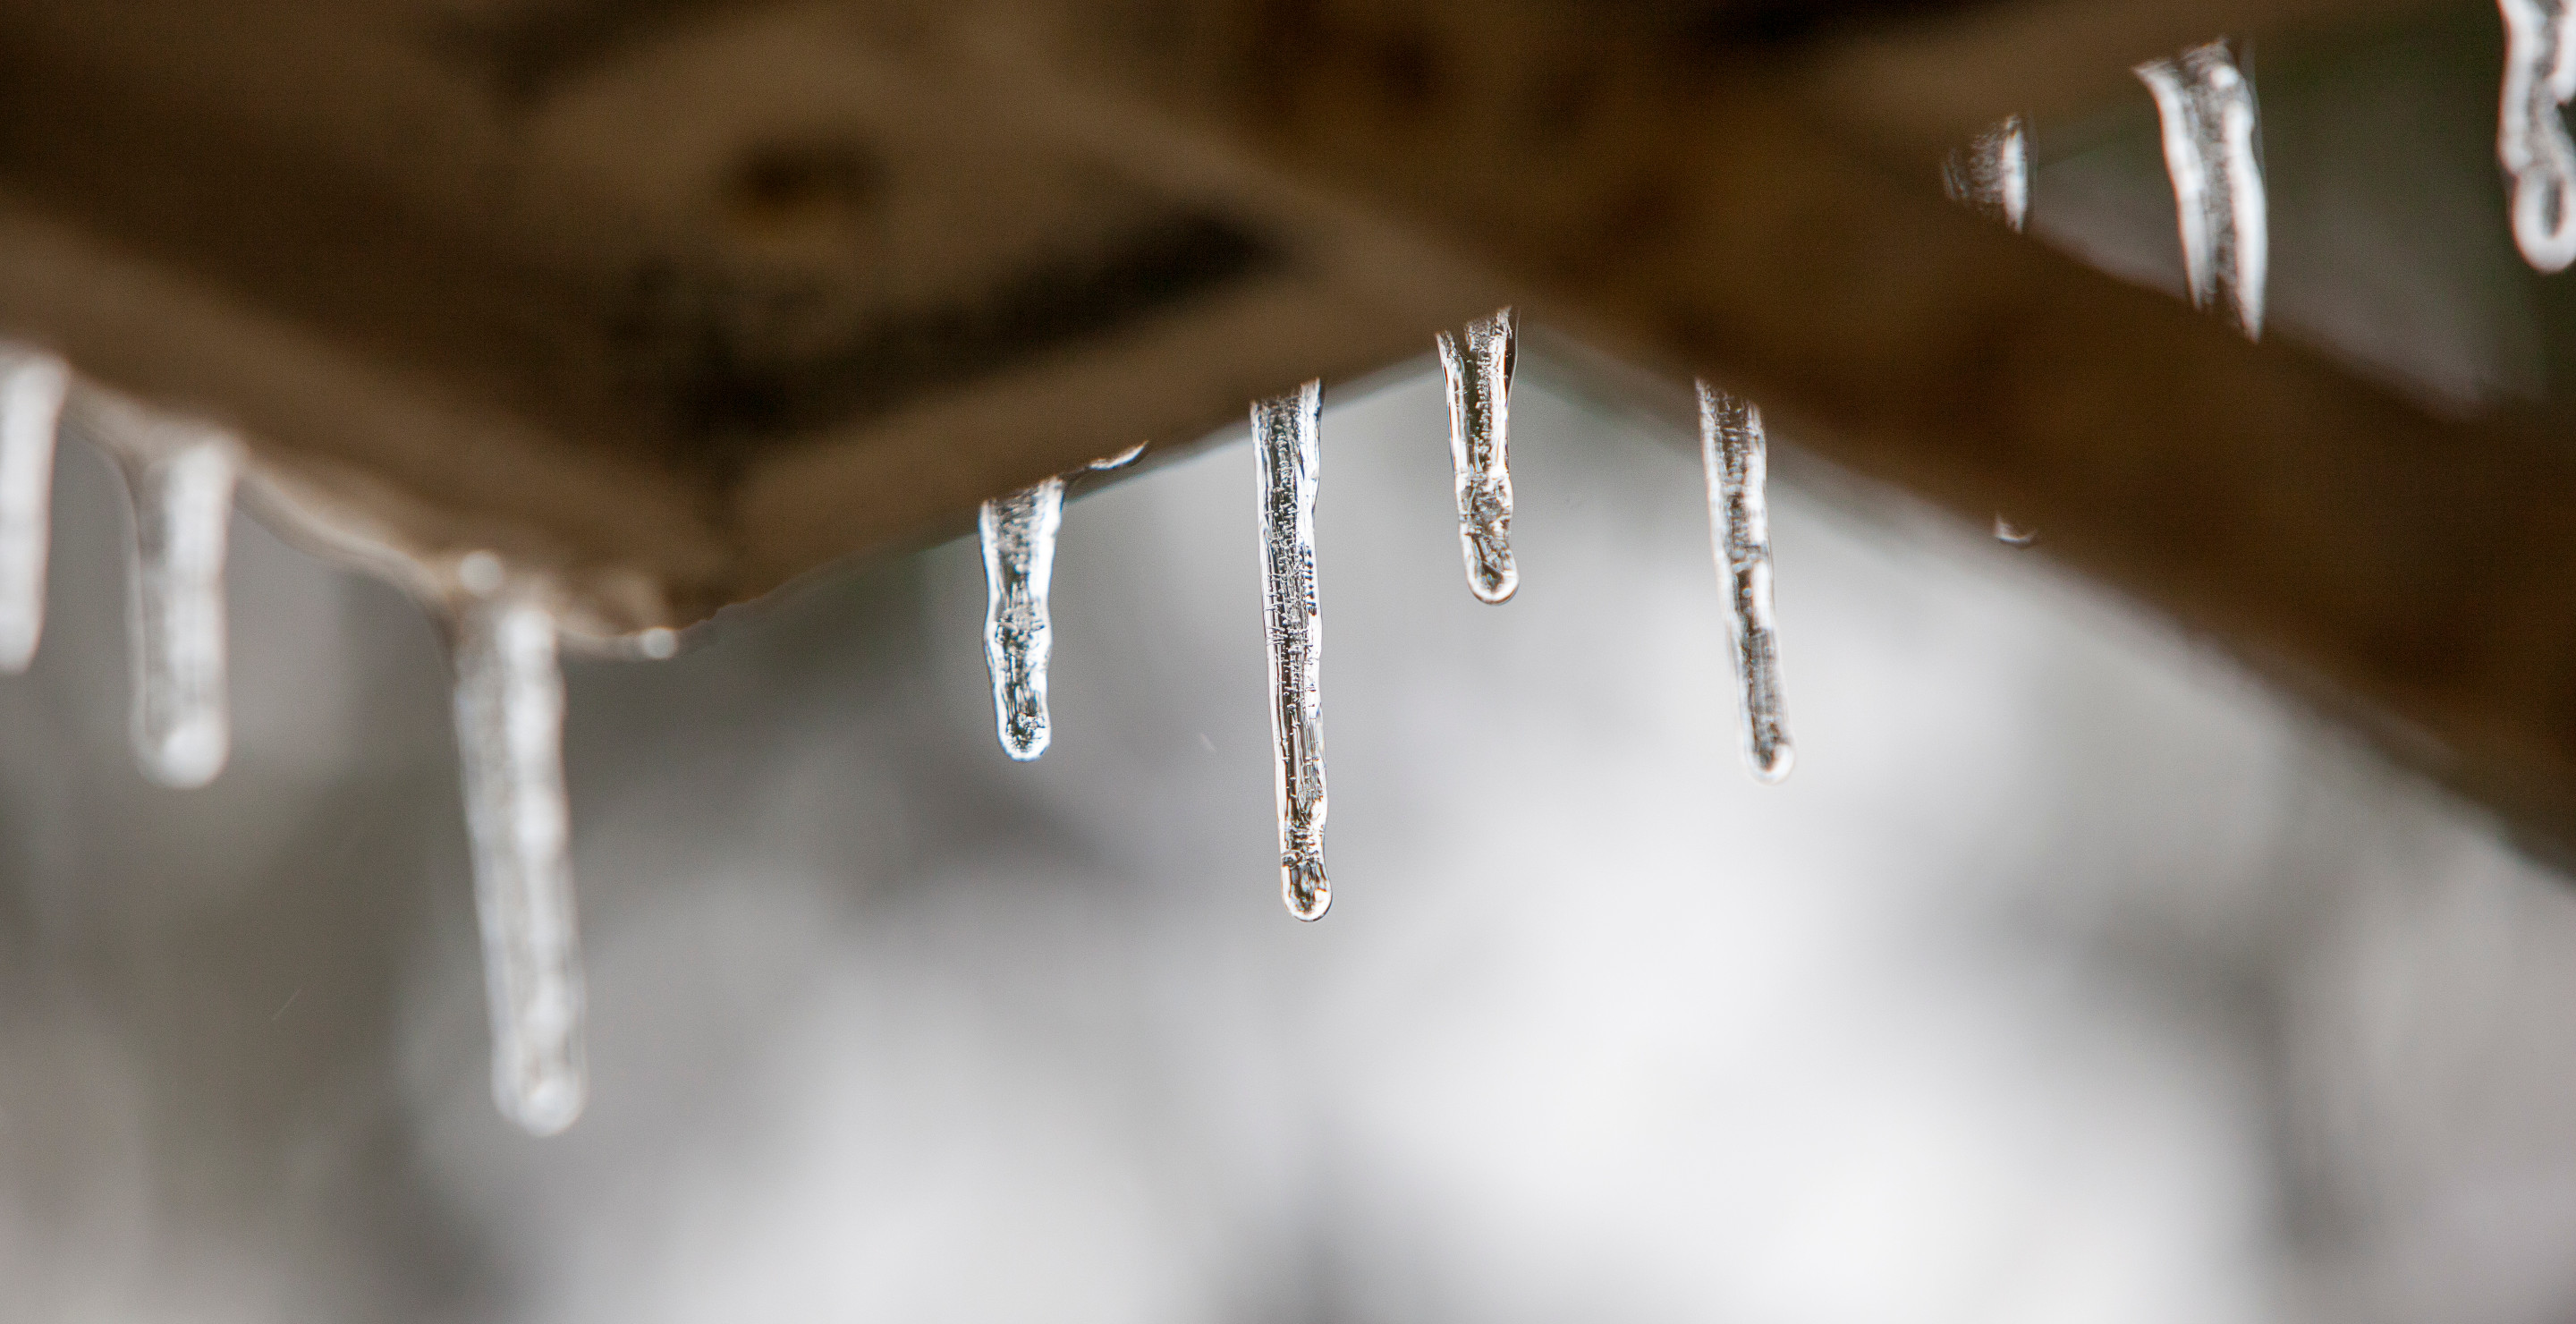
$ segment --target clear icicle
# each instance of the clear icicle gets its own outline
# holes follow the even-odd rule
[[[1310,381],[1294,393],[1254,403],[1250,418],[1258,452],[1267,633],[1271,654],[1271,720],[1279,763],[1277,784],[1283,896],[1290,911],[1304,921],[1321,918],[1331,902],[1322,844],[1327,808],[1320,716],[1320,622],[1312,516],[1320,465],[1319,427],[1320,383]]]
[[[2142,63],[2134,71],[2154,95],[2162,126],[2163,148],[2175,195],[2188,288],[2195,307],[2220,309],[2248,338],[2260,338],[2268,251],[2266,196],[2259,163],[2255,93],[2223,40],[2191,48],[2179,56]]]
[[[1506,308],[1489,318],[1468,324],[1459,336],[1441,332],[1436,343],[1446,373],[1461,545],[1471,592],[1487,604],[1508,601],[1517,588],[1517,572],[1509,541],[1513,496],[1508,464],[1508,401],[1516,353],[1516,328],[1513,310]]]
[[[985,651],[993,689],[999,738],[1006,753],[1015,760],[1034,760],[1048,747],[1051,733],[1047,705],[1047,669],[1052,648],[1048,595],[1065,489],[1064,480],[1052,477],[1034,486],[982,505],[979,523],[988,588]]]
[[[1944,165],[1944,182],[1949,197],[2003,221],[2016,233],[2025,227],[2030,186],[2025,127],[2022,118],[2015,114],[1979,135],[1971,144],[1952,153]]]
[[[1768,532],[1766,487],[1766,441],[1758,410],[1747,401],[1698,383],[1703,455],[1716,561],[1730,599],[1730,622],[1741,694],[1746,753],[1751,771],[1762,782],[1777,782],[1788,774],[1794,757],[1785,723],[1772,592],[1772,563]]]
[[[126,479],[135,535],[131,565],[134,678],[133,736],[142,769],[157,782],[174,787],[201,787],[220,773],[229,753],[226,604],[224,578],[230,516],[242,456],[232,438],[204,426],[146,417],[122,402],[97,407],[88,414],[94,433],[117,461]]]
[[[69,371],[59,358],[0,345],[0,671],[22,673],[30,663],[41,636],[49,545],[51,474],[59,422],[68,392]]]
[[[584,988],[568,849],[568,812],[561,757],[564,700],[554,613],[528,586],[512,579],[488,552],[465,558],[455,640],[455,712],[492,1033],[494,1094],[501,1113],[532,1134],[551,1135],[571,1125],[587,1101],[583,1048]]]
[[[2572,143],[2561,109],[2576,95],[2576,41],[2571,38],[2571,19],[2576,19],[2576,4],[2568,0],[2499,0],[2506,28],[2507,48],[2498,136],[2498,158],[2510,181],[2510,212],[2515,241],[2528,262],[2540,272],[2555,273],[2576,260],[2576,143]]]

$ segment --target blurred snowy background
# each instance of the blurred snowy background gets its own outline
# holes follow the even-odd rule
[[[1743,774],[1699,476],[1687,440],[1529,388],[1514,408],[1522,594],[1497,610],[1464,587],[1436,385],[1420,378],[1328,409],[1320,524],[1336,905],[1320,926],[1291,921],[1277,901],[1250,455],[1225,445],[1073,504],[1057,568],[1056,747],[1030,767],[997,750],[980,652],[981,564],[964,542],[807,587],[672,663],[575,667],[568,748],[593,1020],[594,1104],[568,1136],[531,1141],[494,1114],[443,662],[417,609],[238,525],[233,586],[237,755],[207,791],[153,789],[125,753],[123,519],[107,467],[78,444],[60,462],[53,620],[34,672],[0,690],[0,1319],[148,1324],[660,1324],[781,1319],[1342,1324],[2406,1321],[2531,1324],[2576,1317],[2576,897],[2487,824],[2250,685],[2232,666],[2050,569],[2046,554],[1826,484],[1775,490],[1780,609],[1797,772],[1776,789]],[[2573,340],[2548,334],[2558,290],[2516,273],[2492,172],[2494,18],[2264,79],[2280,321],[2451,401],[2544,392]],[[2174,284],[2171,221],[2143,91],[2133,107],[2043,136],[2033,229],[2140,280]]]

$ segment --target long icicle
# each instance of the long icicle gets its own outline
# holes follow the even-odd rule
[[[1250,415],[1258,456],[1267,633],[1270,650],[1271,719],[1278,762],[1277,792],[1283,897],[1291,913],[1304,920],[1320,919],[1331,903],[1323,840],[1327,806],[1320,714],[1320,619],[1316,580],[1313,513],[1320,463],[1319,430],[1320,382],[1310,381],[1296,392],[1254,403]]]
[[[77,402],[82,430],[110,454],[124,476],[135,533],[131,559],[134,693],[133,737],[141,767],[150,778],[173,787],[202,787],[220,772],[230,753],[224,572],[234,492],[242,461],[241,446],[227,434],[206,424],[158,416],[123,398],[84,392]]]
[[[70,372],[60,359],[38,352],[0,345],[0,672],[21,673],[29,666],[42,633],[49,545],[51,477],[59,423],[68,392]]]
[[[2498,158],[2510,181],[2510,216],[2516,242],[2530,266],[2551,274],[2576,262],[2576,142],[2572,142],[2561,110],[2576,94],[2576,32],[2570,32],[2576,6],[2571,0],[2499,0],[2508,38],[2498,133]]]
[[[455,713],[491,1022],[494,1094],[501,1113],[532,1134],[552,1135],[573,1124],[587,1100],[583,1044],[584,988],[568,848],[568,813],[561,754],[564,702],[554,613],[532,587],[511,575],[491,553],[474,553],[461,563],[455,644]]]
[[[2173,187],[2188,287],[2195,307],[2219,310],[2249,338],[2259,338],[2263,316],[2268,249],[2266,196],[2258,158],[2256,105],[2252,84],[2239,69],[2225,40],[2190,48],[2176,57],[2148,61],[2133,70],[2152,92],[2161,120],[2164,153]]]
[[[1764,782],[1776,782],[1787,776],[1795,756],[1785,723],[1772,592],[1772,562],[1768,531],[1766,487],[1767,448],[1759,412],[1751,403],[1700,382],[1698,392],[1704,465],[1716,563],[1730,600],[1730,624],[1740,689],[1746,755],[1752,775]]]
[[[2016,233],[2024,229],[2030,193],[2030,183],[2025,125],[2020,115],[2010,116],[1978,136],[1972,143],[1953,152],[1944,163],[1944,184],[1948,197],[2004,222]]]
[[[1469,323],[1458,337],[1442,332],[1436,342],[1447,380],[1453,460],[1462,552],[1471,591],[1482,601],[1495,605],[1508,600],[1517,588],[1517,570],[1510,544],[1513,493],[1508,464],[1508,402],[1516,354],[1516,325],[1513,311],[1507,307],[1489,318]]]
[[[1014,760],[1035,760],[1050,744],[1051,730],[1047,702],[1048,668],[1052,646],[1049,590],[1066,484],[1061,476],[982,505],[979,526],[988,590],[984,645],[993,691],[999,739],[1005,752]]]

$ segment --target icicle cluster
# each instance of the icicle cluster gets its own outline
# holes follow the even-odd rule
[[[534,584],[510,573],[492,553],[476,552],[458,566],[460,593],[454,621],[455,716],[490,1014],[495,1099],[503,1114],[534,1135],[554,1135],[573,1123],[587,1100],[583,1047],[584,991],[569,855],[569,817],[561,757],[564,705],[556,619]]]
[[[2259,163],[2256,108],[2252,84],[2239,69],[2224,39],[2136,66],[2135,72],[2155,97],[2162,128],[2163,148],[2175,196],[2188,289],[2195,307],[2218,310],[2250,338],[2260,338],[2268,252],[2266,196]]]
[[[1483,602],[1501,604],[1516,592],[1518,576],[1509,541],[1513,496],[1508,464],[1508,400],[1516,354],[1514,313],[1507,307],[1489,318],[1471,323],[1457,336],[1441,332],[1436,343],[1446,377],[1461,545],[1471,591]]]
[[[1270,651],[1271,719],[1278,765],[1277,790],[1283,897],[1290,911],[1302,920],[1320,919],[1331,902],[1323,839],[1327,807],[1320,711],[1320,616],[1316,577],[1313,511],[1320,468],[1319,419],[1321,383],[1309,381],[1297,392],[1255,403],[1250,411],[1258,462],[1267,635]]]

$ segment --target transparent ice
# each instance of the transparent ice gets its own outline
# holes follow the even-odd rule
[[[1258,459],[1265,604],[1270,653],[1271,720],[1279,763],[1277,780],[1283,897],[1291,912],[1304,921],[1321,918],[1331,902],[1322,846],[1327,807],[1320,716],[1320,622],[1316,580],[1313,514],[1320,460],[1319,436],[1320,382],[1310,381],[1296,392],[1254,403],[1250,412]]]
[[[202,786],[217,776],[228,757],[227,627],[224,570],[234,493],[242,461],[241,446],[227,434],[206,424],[161,416],[120,398],[84,392],[77,402],[82,430],[110,455],[124,476],[135,536],[130,564],[134,687],[132,732],[142,770],[155,781],[174,787]]]
[[[2259,162],[2258,125],[2253,88],[2222,39],[2137,66],[2134,72],[2153,93],[2161,120],[2164,152],[2174,191],[2188,288],[2195,307],[2220,310],[2249,338],[2260,337],[2268,253],[2266,196]]]
[[[2029,177],[2025,125],[2018,114],[2005,119],[1950,156],[1944,166],[1944,181],[1949,197],[2005,222],[2013,231],[2023,230],[2029,201]]]
[[[2576,260],[2576,143],[2572,143],[2561,109],[2576,95],[2576,41],[2571,41],[2570,22],[2576,11],[2572,0],[2499,0],[2506,30],[2507,48],[2499,121],[2498,156],[2510,182],[2510,211],[2515,239],[2527,262],[2541,272],[2557,272]]]
[[[1047,673],[1053,639],[1048,598],[1065,488],[1063,478],[1052,477],[1029,488],[982,504],[979,525],[988,589],[984,644],[994,697],[999,738],[1006,753],[1015,760],[1034,760],[1047,748],[1051,736],[1047,703]]]
[[[1509,599],[1517,588],[1517,572],[1509,541],[1513,496],[1508,464],[1508,401],[1516,353],[1516,329],[1513,310],[1506,308],[1489,318],[1468,324],[1460,334],[1441,333],[1436,341],[1446,376],[1461,544],[1470,588],[1481,601],[1498,604]]]
[[[1777,782],[1788,774],[1794,753],[1785,725],[1772,592],[1766,493],[1766,443],[1759,412],[1751,403],[1702,383],[1698,384],[1703,455],[1717,568],[1728,592],[1737,673],[1741,689],[1745,745],[1750,771],[1762,782]]]
[[[455,714],[492,1034],[494,1094],[501,1113],[533,1135],[560,1133],[577,1118],[587,1099],[583,1048],[584,988],[568,849],[568,814],[561,755],[564,702],[555,615],[530,585],[509,574],[490,553],[474,553],[461,564],[455,639]]]
[[[22,673],[31,661],[41,636],[48,557],[52,464],[60,418],[68,392],[69,372],[63,361],[38,352],[0,345],[0,671]]]

